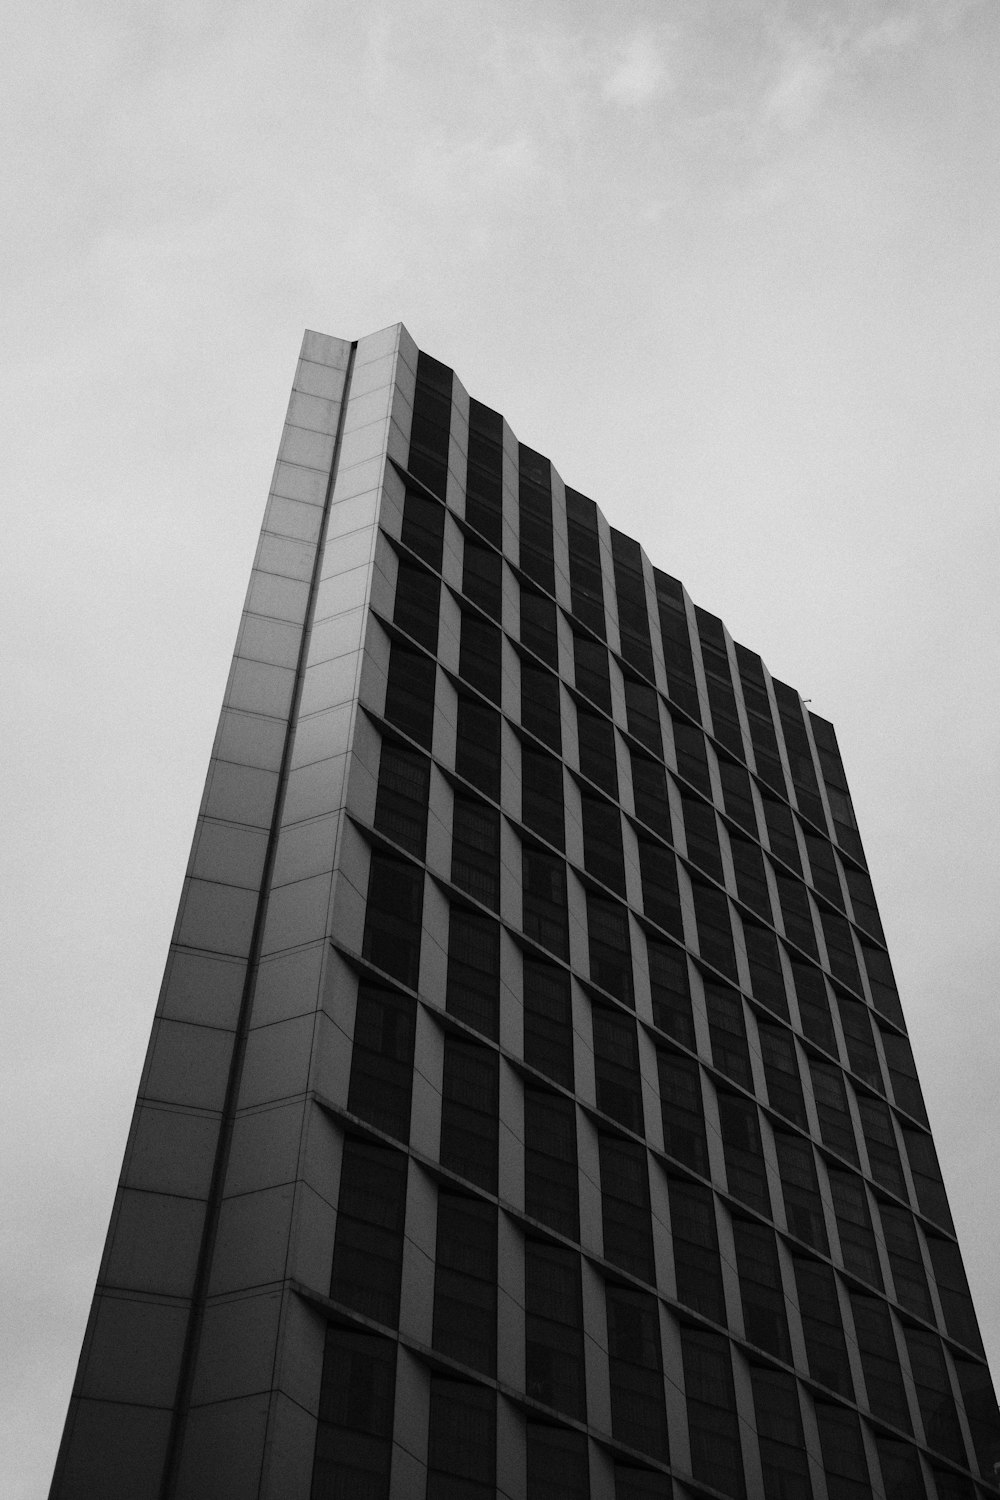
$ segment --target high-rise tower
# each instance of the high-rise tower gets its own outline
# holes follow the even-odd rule
[[[243,618],[52,1497],[56,1500],[642,1500],[720,1496],[770,1500],[982,1500],[993,1494],[1000,1423],[833,730],[577,492],[397,327],[355,343],[306,334]]]

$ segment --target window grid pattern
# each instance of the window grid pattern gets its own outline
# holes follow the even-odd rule
[[[451,373],[421,355],[397,597],[383,717],[391,725],[372,823],[372,873],[362,962],[374,966],[359,1017],[351,1077],[351,1113],[406,1143],[410,1119],[402,1077],[414,1052],[414,1005],[439,1036],[440,1144],[434,1348],[465,1370],[431,1376],[427,1495],[491,1493],[502,1440],[490,1382],[506,1337],[520,1341],[512,1365],[524,1369],[526,1495],[588,1494],[586,1431],[644,1456],[615,1455],[616,1493],[670,1494],[670,1476],[738,1498],[762,1478],[766,1497],[811,1496],[806,1445],[834,1500],[933,1474],[939,1493],[986,1497],[998,1430],[987,1373],[834,733],[668,575],[649,567],[636,543],[608,529],[592,500],[563,488],[544,457],[510,441],[497,414],[471,402],[465,496],[444,507]],[[457,600],[457,748],[441,752],[433,719],[444,688],[433,661],[448,553],[462,560],[447,581]],[[366,1311],[386,1332],[331,1335],[327,1380],[346,1361],[383,1373],[397,1306],[377,1287]],[[513,1335],[497,1324],[498,1207],[512,1227],[525,1310]],[[584,1307],[603,1276],[610,1406],[588,1387]],[[504,1170],[503,1079],[520,1099],[520,1170]],[[446,951],[447,999],[418,985],[429,934]],[[386,1471],[384,1411],[364,1431],[374,1496]],[[421,893],[430,875],[448,893],[443,930]],[[685,1388],[686,1427],[663,1395],[664,1377]],[[976,1394],[971,1450],[959,1418],[966,1389]],[[435,819],[450,831],[451,859],[432,848]],[[512,904],[502,895],[505,865],[523,896]],[[671,1274],[654,1245],[667,1232]],[[324,1416],[325,1453],[340,1417]],[[582,1212],[583,1180],[599,1214]]]

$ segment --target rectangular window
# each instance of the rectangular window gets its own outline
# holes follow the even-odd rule
[[[691,882],[694,899],[700,955],[704,960],[732,979],[737,981],[738,973],[730,915],[729,903],[724,892],[693,877]]]
[[[826,910],[820,912],[822,926],[827,948],[830,970],[834,977],[858,993],[863,993],[859,969],[850,926],[846,919]]]
[[[611,722],[578,706],[577,717],[579,764],[581,773],[604,791],[615,801],[619,801],[617,768],[616,739]]]
[[[522,874],[523,930],[527,936],[560,958],[568,958],[568,926],[565,863],[561,858],[523,843],[522,848]]]
[[[397,627],[411,636],[435,656],[438,646],[440,607],[440,581],[435,575],[411,562],[400,560],[397,575],[393,619]]]
[[[525,1500],[590,1500],[588,1441],[585,1433],[553,1425],[546,1425],[528,1420],[526,1427],[527,1490]]]
[[[683,942],[684,936],[675,858],[672,849],[647,838],[639,837],[638,849],[643,897],[643,912],[649,920]]]
[[[502,545],[503,457],[503,421],[500,415],[475,400],[470,400],[465,520],[496,546]]]
[[[733,1229],[746,1335],[749,1342],[788,1362],[791,1357],[782,1281],[774,1232],[769,1226],[749,1222],[734,1216]]]
[[[401,1152],[348,1136],[344,1141],[330,1297],[379,1322],[394,1327],[398,1325],[407,1178],[407,1158]]]
[[[543,839],[561,849],[565,846],[564,792],[562,763],[553,757],[524,744],[521,748],[521,817],[524,824]]]
[[[607,649],[603,644],[578,634],[574,639],[575,685],[578,691],[606,713],[611,714],[611,692]]]
[[[831,1403],[816,1401],[815,1408],[829,1500],[871,1500],[874,1491],[868,1469],[858,1416],[854,1411]]]
[[[569,977],[564,970],[525,956],[523,961],[524,1049],[525,1062],[567,1088],[573,1088],[573,1028]]]
[[[668,691],[672,700],[695,718],[700,718],[700,705],[694,668],[690,637],[682,586],[677,580],[659,570],[653,569],[662,646],[668,681]]]
[[[830,1014],[830,1006],[825,981],[820,969],[792,958],[792,966],[795,990],[798,1004],[803,1035],[836,1058],[838,1054],[836,1038]]]
[[[498,1035],[500,975],[500,940],[499,925],[485,916],[454,903],[450,912],[446,1006],[448,1011],[495,1041]]]
[[[753,1084],[742,999],[739,992],[705,981],[705,995],[713,1064],[731,1079],[751,1090]]]
[[[364,958],[414,990],[418,986],[423,896],[423,874],[421,870],[401,860],[375,852],[371,859],[363,948]]]
[[[374,823],[377,830],[422,860],[425,854],[426,832],[430,774],[430,763],[427,757],[414,750],[386,739],[382,741]]]
[[[720,1090],[718,1094],[718,1107],[729,1191],[734,1197],[770,1218],[771,1210],[756,1106],[746,1098]]]
[[[763,857],[759,845],[741,837],[730,831],[730,843],[739,897],[743,902],[767,921],[772,921],[771,904]]]
[[[600,1110],[629,1129],[641,1134],[643,1129],[642,1098],[635,1022],[632,1017],[610,1007],[595,1004],[592,1009],[597,1105]]]
[[[702,730],[675,716],[673,720],[673,734],[678,774],[711,801],[713,795],[705,739]]]
[[[496,1396],[494,1391],[478,1385],[432,1374],[430,1382],[426,1500],[496,1500]]]
[[[590,970],[592,982],[634,1009],[634,997],[628,913],[627,907],[587,892],[587,900]]]
[[[524,729],[547,745],[557,753],[561,752],[561,716],[559,686],[558,680],[553,674],[522,659],[520,664],[521,686],[521,722]]]
[[[436,1350],[488,1375],[495,1375],[497,1332],[497,1211],[495,1205],[441,1188],[438,1197],[432,1344]]]
[[[585,1415],[584,1355],[579,1252],[529,1240],[525,1244],[525,1299],[526,1391],[529,1396],[572,1417],[583,1419]]]
[[[605,1258],[648,1283],[655,1281],[651,1227],[647,1154],[644,1146],[600,1131],[599,1144]]]
[[[907,1195],[891,1113],[883,1102],[858,1093],[858,1106],[867,1147],[872,1175],[881,1185],[905,1199]]]
[[[415,1027],[415,1005],[411,998],[363,981],[358,992],[347,1109],[371,1124],[404,1142],[409,1139]]]
[[[440,1163],[493,1194],[497,1188],[498,1096],[498,1055],[494,1051],[449,1036],[445,1039],[441,1118]]]
[[[887,1304],[880,1299],[852,1292],[851,1299],[855,1327],[868,1394],[869,1406],[873,1414],[908,1432],[912,1429],[891,1317]]]
[[[522,645],[539,657],[554,670],[558,670],[558,644],[556,608],[553,600],[522,585],[520,595],[520,637]]]
[[[708,1161],[700,1069],[694,1060],[678,1053],[657,1049],[658,1077],[665,1153],[703,1176],[708,1176]]]
[[[459,694],[458,707],[455,768],[458,775],[470,782],[492,800],[500,801],[500,763],[501,721],[499,713],[468,696]]]
[[[654,1024],[662,1031],[693,1050],[696,1046],[689,975],[685,952],[681,949],[647,936],[647,953]]]
[[[924,1125],[928,1124],[926,1111],[909,1042],[905,1036],[880,1027],[883,1046],[892,1086],[892,1091],[897,1107],[906,1111]]]
[[[587,873],[625,897],[625,873],[620,814],[618,805],[585,791],[581,797],[584,843],[584,859]]]
[[[548,459],[521,444],[519,448],[519,503],[520,569],[550,593],[554,593],[554,573],[551,486],[551,471]]]
[[[867,1005],[837,992],[837,1001],[851,1068],[854,1073],[872,1088],[884,1093],[884,1084],[877,1054],[873,1039],[871,1022]]]
[[[678,1301],[720,1324],[727,1323],[713,1192],[682,1179],[671,1178],[669,1182],[670,1216]]]
[[[662,839],[672,842],[673,836],[666,776],[663,765],[632,749],[630,753],[632,779],[633,801],[636,817],[649,826]]]
[[[789,1019],[788,1003],[778,942],[772,930],[746,918],[741,918],[752,991],[755,999],[762,1005],[785,1020]]]
[[[613,1436],[630,1447],[664,1461],[668,1456],[667,1433],[662,1370],[662,1360],[657,1301],[651,1294],[608,1284],[606,1288],[609,1364]]]
[[[857,1175],[828,1167],[828,1176],[837,1220],[843,1264],[848,1270],[881,1290],[883,1285],[881,1270],[864,1183]]]
[[[758,839],[758,826],[750,778],[744,767],[720,755],[718,761],[726,814],[750,834],[754,839]]]
[[[501,616],[502,586],[502,561],[499,553],[466,539],[464,550],[463,594],[492,618],[499,621]]]
[[[579,620],[603,637],[606,630],[601,557],[597,525],[597,510],[594,502],[572,490],[567,488],[566,495],[572,611]]]
[[[858,1164],[858,1153],[853,1121],[851,1116],[843,1073],[839,1067],[809,1058],[809,1065],[822,1141],[827,1148],[845,1157],[854,1164]]]
[[[579,1239],[578,1186],[575,1105],[564,1096],[526,1085],[524,1091],[525,1169],[525,1212],[570,1238]]]
[[[338,1495],[364,1496],[366,1500],[388,1500],[394,1413],[396,1342],[334,1325],[327,1328],[320,1395],[312,1490],[315,1500]]]
[[[469,613],[463,613],[462,620],[459,665],[459,674],[463,680],[494,702],[499,703],[501,698],[502,664],[502,634],[499,628]]]
[[[659,699],[654,687],[626,675],[624,679],[624,688],[628,729],[630,734],[637,739],[658,758],[663,759],[662,735],[659,711]]]
[[[802,874],[801,858],[795,828],[795,820],[790,809],[786,804],[766,795],[762,795],[762,799],[769,846],[773,854],[798,875]]]
[[[849,1398],[853,1398],[853,1388],[835,1276],[831,1268],[822,1262],[795,1255],[794,1262],[797,1296],[807,1353],[809,1373],[814,1380]]]
[[[728,1337],[682,1326],[681,1337],[692,1469],[695,1478],[739,1500],[746,1495]]]
[[[805,1130],[810,1129],[804,1101],[795,1044],[791,1032],[758,1019],[758,1030],[769,1101],[773,1109]]]
[[[903,1134],[919,1207],[921,1212],[948,1231],[955,1232],[935,1150],[930,1134],[905,1126]]]
[[[879,1202],[879,1211],[897,1300],[905,1307],[931,1322],[936,1322],[930,1298],[921,1250],[919,1235],[913,1215],[909,1210],[884,1202]]]
[[[440,573],[442,557],[445,510],[441,503],[411,489],[406,491],[400,540],[434,569]]]
[[[499,846],[499,812],[495,807],[456,793],[454,800],[451,879],[455,884],[479,901],[495,910],[499,908],[499,883],[500,869]]]
[[[765,1500],[812,1500],[813,1494],[803,1436],[796,1381],[789,1375],[752,1365],[751,1376]]]
[[[384,717],[404,733],[425,747],[430,748],[433,736],[434,704],[436,669],[432,659],[393,640],[391,644]]]
[[[682,794],[688,857],[708,874],[722,884],[724,877],[715,813],[710,805],[689,794]]]
[[[408,461],[408,471],[442,498],[446,493],[453,372],[449,368],[420,351],[418,361]]]
[[[829,1248],[822,1202],[820,1195],[812,1147],[807,1139],[781,1131],[775,1131],[775,1140],[787,1220],[789,1232],[825,1254],[829,1254]]]
[[[808,955],[818,960],[819,952],[814,928],[811,904],[804,883],[776,869],[776,880],[785,934],[789,942],[794,943]]]
[[[651,679],[654,675],[653,657],[641,550],[637,542],[612,529],[611,537],[622,656],[639,671]]]

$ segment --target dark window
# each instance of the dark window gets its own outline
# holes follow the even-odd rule
[[[759,1020],[758,1029],[769,1102],[774,1109],[804,1129],[810,1128],[806,1112],[794,1040],[790,1032]]]
[[[561,958],[568,958],[568,922],[566,902],[566,874],[564,861],[559,857],[525,844],[522,848],[523,929],[526,935]]]
[[[840,908],[844,908],[844,897],[839,877],[837,863],[833,848],[829,841],[809,832],[805,834],[813,887]]]
[[[588,1443],[585,1433],[556,1426],[529,1421],[526,1425],[527,1488],[526,1500],[588,1500],[590,1493]]]
[[[405,497],[400,540],[433,568],[440,572],[442,558],[445,510],[441,503],[429,498],[414,490],[407,490]]]
[[[813,1500],[807,1456],[805,1451],[796,1382],[792,1377],[773,1370],[752,1366],[751,1376],[765,1500]]]
[[[570,1098],[526,1085],[524,1093],[525,1171],[525,1212],[571,1238],[579,1239],[578,1190],[575,1107]]]
[[[699,1066],[693,1059],[659,1048],[657,1058],[665,1152],[703,1176],[709,1175],[704,1115]]]
[[[653,677],[654,669],[641,549],[637,542],[612,529],[611,537],[622,656],[646,676]]]
[[[670,1216],[678,1301],[721,1324],[727,1323],[713,1194],[710,1189],[671,1177],[669,1184]]]
[[[556,607],[553,600],[532,590],[522,586],[520,596],[520,638],[523,645],[554,669],[558,670],[558,641]]]
[[[720,756],[718,761],[726,814],[757,839],[758,827],[749,774],[743,766]]]
[[[817,1401],[815,1407],[827,1487],[828,1500],[871,1500],[873,1489],[866,1460],[859,1420],[855,1412],[841,1406]]]
[[[826,943],[831,974],[858,993],[863,991],[850,926],[846,919],[823,909],[820,916]]]
[[[772,920],[771,905],[763,857],[759,845],[730,832],[730,843],[739,897],[748,906],[768,921]]]
[[[798,805],[806,816],[819,827],[825,830],[826,824],[811,747],[803,718],[802,706],[798,694],[786,685],[775,680],[774,689]]]
[[[741,1500],[746,1494],[732,1375],[729,1340],[721,1335],[683,1327],[681,1335],[692,1471],[695,1478]]]
[[[614,1500],[670,1500],[674,1493],[670,1477],[665,1473],[654,1470],[635,1467],[616,1461],[614,1467]]]
[[[418,985],[423,893],[423,875],[421,870],[403,861],[376,852],[372,853],[362,954],[366,959],[413,989]]]
[[[903,1016],[889,955],[883,950],[862,942],[862,953],[875,1008],[885,1017],[899,1025],[903,1026]]]
[[[786,1216],[789,1232],[826,1254],[829,1250],[824,1213],[818,1185],[812,1148],[807,1139],[781,1131],[775,1131],[775,1138]]]
[[[385,705],[385,718],[419,743],[429,748],[432,742],[436,670],[433,660],[394,641],[391,646]]]
[[[647,949],[653,1018],[654,1023],[659,1029],[694,1050],[695,1038],[691,994],[686,955],[683,950],[647,936]]]
[[[521,722],[525,730],[534,735],[558,753],[561,749],[561,711],[558,679],[551,673],[522,660],[520,669],[521,679]]]
[[[845,866],[845,873],[855,920],[857,924],[875,937],[879,943],[884,943],[884,936],[871,881],[867,873],[852,866]]]
[[[630,757],[631,761],[633,800],[636,817],[648,825],[664,840],[673,840],[672,827],[665,771],[661,763],[653,760],[633,750]]]
[[[634,999],[628,912],[626,907],[587,892],[587,900],[590,970],[592,982],[601,987],[629,1006],[634,1006]]]
[[[566,494],[572,610],[579,620],[601,635],[605,635],[605,617],[600,547],[597,528],[597,510],[594,502],[568,488]]]
[[[809,717],[815,739],[833,818],[836,837],[841,847],[860,863],[864,863],[863,853],[833,726],[811,712]]]
[[[468,455],[466,490],[466,521],[497,546],[502,544],[503,454],[502,416],[472,399],[469,410]]]
[[[747,1341],[786,1361],[790,1359],[790,1350],[782,1282],[774,1232],[770,1227],[734,1217],[733,1228]]]
[[[917,1076],[911,1048],[907,1038],[897,1033],[881,1029],[882,1042],[891,1081],[893,1094],[897,1106],[911,1114],[923,1124],[927,1124],[926,1111]]]
[[[729,1190],[734,1197],[763,1214],[770,1215],[770,1203],[756,1105],[743,1097],[719,1090],[718,1101],[721,1131]]]
[[[763,794],[762,801],[770,848],[773,854],[797,873],[801,875],[801,862],[798,843],[796,838],[794,817],[787,805]]]
[[[761,658],[737,643],[735,649],[739,674],[758,773],[762,780],[784,794],[784,779],[764,671]]]
[[[364,981],[359,987],[355,1022],[348,1104],[351,1112],[400,1140],[407,1141],[409,1136],[415,1026],[414,1003],[412,999]]]
[[[860,1351],[870,1410],[877,1416],[906,1431],[910,1431],[910,1419],[889,1308],[881,1299],[852,1293],[851,1300],[858,1345]]]
[[[691,882],[694,901],[700,954],[703,959],[734,980],[738,979],[738,974],[731,922],[729,904],[724,892],[693,877]]]
[[[829,1167],[828,1175],[838,1226],[843,1264],[850,1271],[864,1280],[881,1289],[883,1284],[878,1252],[872,1227],[867,1195],[862,1180],[856,1175]]]
[[[501,614],[502,586],[502,563],[500,555],[492,550],[466,539],[464,551],[463,591],[467,598],[493,618],[499,621]]]
[[[463,613],[462,620],[459,665],[459,674],[469,684],[494,702],[500,703],[502,671],[502,635],[499,628],[469,613]]]
[[[647,1282],[654,1282],[647,1156],[644,1146],[601,1131],[599,1141],[605,1258]]]
[[[935,1280],[942,1305],[946,1329],[951,1337],[982,1355],[982,1343],[959,1247],[952,1241],[928,1234],[927,1239]]]
[[[573,1083],[573,1031],[569,976],[562,969],[525,957],[523,963],[524,1021],[524,1061],[554,1080],[572,1089]]]
[[[668,691],[672,700],[695,718],[700,717],[700,706],[694,669],[690,637],[682,587],[678,581],[659,570],[654,570],[654,577],[662,645],[668,681]]]
[[[496,808],[472,798],[457,794],[454,799],[451,879],[455,884],[486,905],[498,910],[499,904],[499,813]]]
[[[525,1296],[526,1390],[528,1395],[573,1417],[583,1418],[585,1414],[584,1360],[579,1257],[577,1252],[529,1240],[525,1244]]]
[[[625,896],[625,873],[620,814],[618,806],[585,791],[581,796],[584,843],[584,861],[588,874],[610,887],[621,895]]]
[[[399,560],[393,618],[395,624],[433,654],[437,654],[440,608],[440,582],[436,576],[409,562]]]
[[[685,793],[682,798],[688,857],[702,869],[721,883],[724,877],[715,813],[712,807],[694,796]]]
[[[419,355],[410,438],[408,465],[409,471],[436,493],[444,496],[446,488],[449,445],[449,433],[453,372],[421,351]]]
[[[501,720],[498,712],[465,695],[459,695],[458,704],[456,751],[455,767],[457,774],[469,781],[486,795],[496,801],[500,799],[500,762]]]
[[[788,939],[811,956],[818,959],[818,949],[810,902],[805,886],[798,880],[778,870],[775,872],[785,933]]]
[[[839,1054],[832,1022],[826,984],[820,969],[793,959],[792,966],[796,996],[798,1003],[803,1035],[835,1057]]]
[[[996,1465],[1000,1460],[1000,1417],[989,1371],[984,1364],[956,1358],[955,1362],[964,1408],[981,1473],[986,1476],[996,1475]]]
[[[705,796],[711,799],[713,794],[704,733],[699,729],[676,717],[673,720],[673,733],[678,773]]]
[[[494,1390],[432,1374],[430,1382],[426,1500],[496,1500],[496,1396]]]
[[[595,1004],[592,1009],[597,1103],[599,1109],[629,1129],[642,1133],[643,1123],[642,1103],[635,1022],[632,1017],[610,1007]]]
[[[889,1108],[881,1101],[859,1094],[858,1104],[873,1177],[883,1186],[902,1197],[907,1196],[895,1133]]]
[[[668,1457],[658,1306],[656,1299],[650,1294],[609,1284],[606,1289],[608,1330],[609,1372],[611,1391],[612,1431],[615,1438],[630,1447],[662,1460]]]
[[[376,829],[422,860],[425,852],[430,763],[426,757],[409,748],[384,740],[382,744],[379,766],[379,777],[374,821]]]
[[[616,744],[612,723],[578,706],[577,713],[579,760],[581,773],[608,793],[614,800],[618,801],[618,786]]]
[[[331,1325],[327,1330],[320,1395],[311,1500],[334,1500],[351,1495],[369,1500],[388,1500],[394,1411],[396,1345],[393,1341]]]
[[[778,942],[772,930],[743,917],[742,926],[753,995],[758,1002],[785,1020],[789,1019],[787,996]]]
[[[577,690],[607,713],[611,713],[611,692],[607,649],[604,645],[587,637],[574,636],[575,683]]]
[[[906,1343],[927,1445],[964,1466],[968,1462],[949,1376],[939,1336],[929,1331],[908,1327],[905,1331]]]
[[[564,788],[561,762],[524,744],[521,749],[522,774],[521,778],[522,822],[544,839],[562,849],[564,845]]]
[[[499,1008],[500,939],[498,924],[481,914],[454,903],[450,914],[446,1003],[448,1012],[495,1040],[498,1034]]]
[[[407,1176],[407,1156],[389,1148],[349,1137],[344,1141],[330,1297],[375,1320],[395,1327],[398,1323]]]
[[[438,1197],[433,1323],[433,1345],[438,1351],[489,1375],[495,1374],[497,1329],[497,1211],[495,1205],[441,1188]]]
[[[638,849],[643,897],[643,910],[648,919],[682,941],[684,936],[675,858],[672,849],[641,836],[638,840]]]
[[[658,757],[663,758],[663,749],[658,696],[654,688],[626,675],[624,683],[628,731]]]
[[[523,572],[540,584],[550,593],[554,593],[554,575],[551,488],[551,472],[548,460],[523,445],[519,445],[519,502],[520,566]]]
[[[918,1205],[922,1213],[949,1231],[954,1232],[952,1220],[935,1149],[930,1135],[907,1127],[903,1131],[910,1168],[913,1178]]]
[[[794,1262],[797,1295],[807,1353],[809,1373],[814,1380],[848,1397],[853,1398],[853,1388],[835,1276],[831,1268],[824,1263],[796,1256]]]
[[[696,606],[696,616],[701,641],[703,662],[715,736],[724,745],[738,755],[743,755],[743,740],[726,645],[725,632],[721,622]]]
[[[854,1162],[858,1162],[857,1144],[842,1071],[839,1067],[809,1058],[809,1064],[822,1141],[825,1146]]]
[[[752,1077],[742,1000],[739,992],[705,981],[705,995],[713,1062],[719,1070],[748,1089],[752,1088]]]
[[[876,1433],[876,1441],[886,1500],[926,1500],[926,1492],[918,1452],[912,1444]]]
[[[498,1101],[498,1055],[493,1051],[449,1036],[445,1039],[441,1122],[440,1163],[491,1192],[496,1192],[497,1179]]]
[[[932,1322],[935,1318],[930,1299],[917,1228],[912,1214],[909,1210],[881,1201],[879,1208],[897,1300],[905,1307]]]

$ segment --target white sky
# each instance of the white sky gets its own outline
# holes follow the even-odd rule
[[[3,853],[8,906],[0,1077],[4,1132],[0,1411],[0,1493],[15,1500],[44,1497],[54,1462],[302,328],[355,338],[398,319],[628,534],[837,726],[989,1351],[1000,1368],[1000,1299],[992,1269],[1000,1231],[997,972],[997,488],[1000,5],[994,0],[518,0],[315,0],[60,4],[38,0],[11,19],[0,68],[7,222],[0,315],[6,372],[4,654],[8,803]]]

